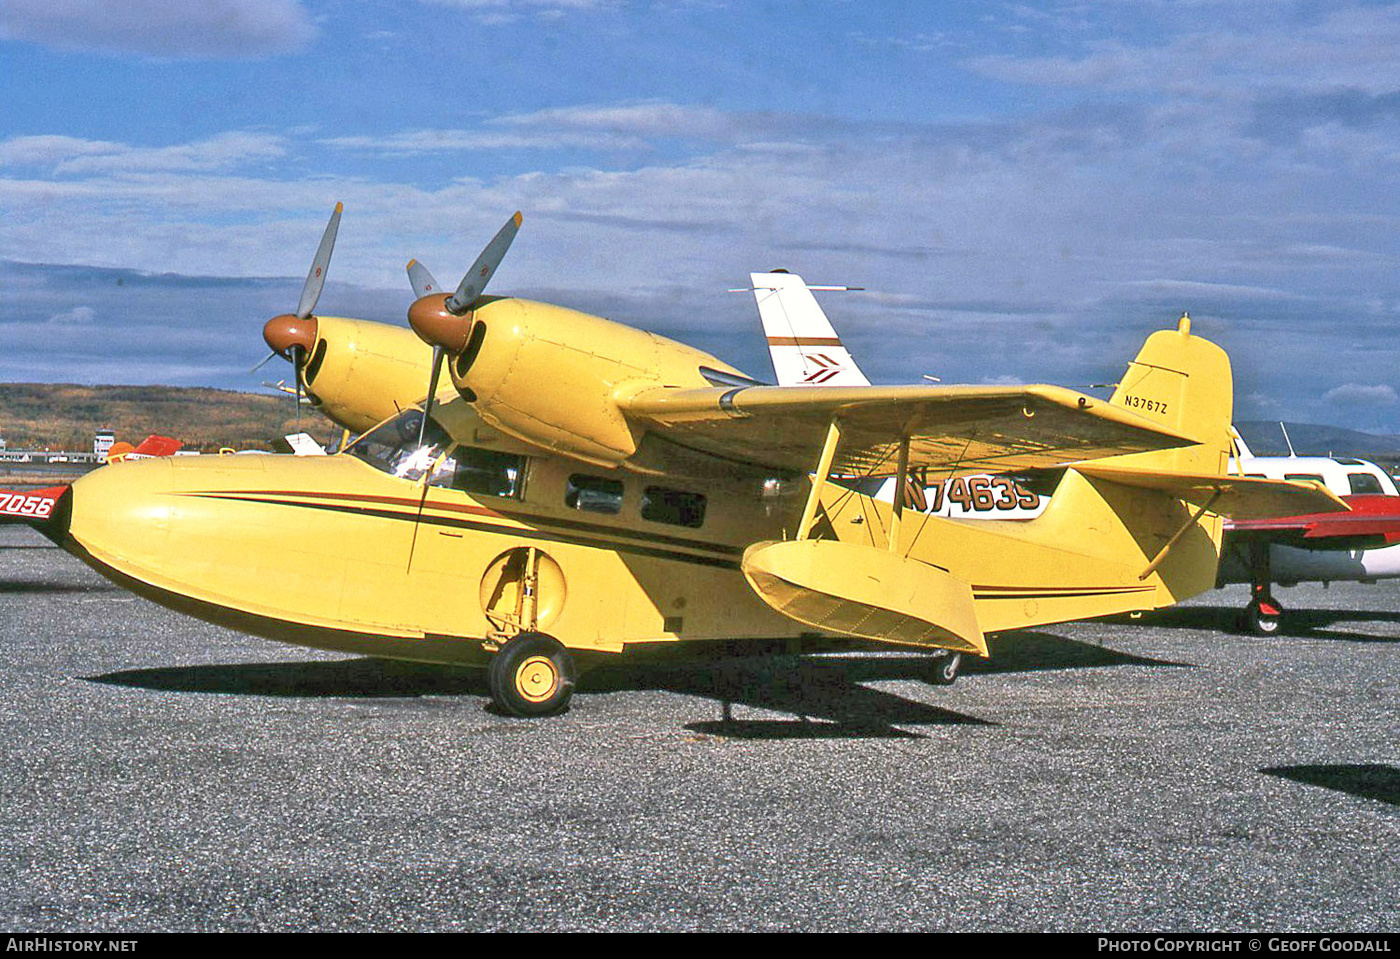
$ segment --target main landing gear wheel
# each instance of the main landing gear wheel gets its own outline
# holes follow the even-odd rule
[[[934,659],[930,679],[935,685],[952,685],[958,677],[962,660],[962,654],[957,652],[946,652]]]
[[[1246,564],[1249,570],[1251,598],[1245,609],[1240,612],[1237,622],[1240,631],[1256,635],[1271,635],[1279,632],[1282,608],[1271,593],[1271,556],[1269,544],[1256,540],[1250,540]]]
[[[541,716],[557,714],[565,710],[572,695],[577,676],[575,663],[567,649],[555,639],[542,633],[522,632],[506,642],[491,659],[488,671],[489,686],[494,704],[505,713],[517,716]]]
[[[1240,612],[1239,625],[1243,631],[1259,635],[1271,635],[1279,632],[1282,609],[1274,603],[1251,601],[1245,609]]]

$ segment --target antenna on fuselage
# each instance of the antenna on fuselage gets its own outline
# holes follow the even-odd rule
[[[1288,432],[1284,423],[1280,420],[1279,424],[1288,448],[1290,458],[1296,458],[1296,453],[1294,452]]]

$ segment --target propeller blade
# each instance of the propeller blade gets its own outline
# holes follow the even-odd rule
[[[446,309],[455,315],[463,315],[481,294],[509,248],[519,229],[523,217],[518,210],[498,232],[482,252],[462,280],[454,294],[446,302]]]
[[[304,350],[298,345],[294,345],[291,349],[291,359],[293,367],[295,390],[296,418],[297,431],[300,432],[301,416],[301,360]]]
[[[441,346],[434,346],[433,357],[429,383],[429,390],[423,405],[423,411],[417,445],[419,452],[424,448],[428,420],[431,415],[445,351]],[[422,478],[422,492],[414,524],[408,557],[407,569],[411,570],[412,562],[416,548],[416,540],[432,477],[432,462],[424,463],[424,472]],[[414,264],[410,262],[410,272]]]
[[[270,361],[279,355],[276,351],[272,351],[248,371],[251,374],[256,372]]]
[[[441,288],[428,269],[414,258],[407,265],[407,273],[416,298],[421,298],[430,294],[440,292]]]
[[[307,277],[295,315],[299,318],[304,319],[310,316],[316,305],[324,285],[326,271],[329,265],[344,204],[338,202],[330,218]]]
[[[420,423],[420,431],[418,439],[418,449],[424,445],[427,422],[432,410],[445,352],[441,346],[434,346],[433,351],[433,357],[429,385],[429,390],[424,405],[423,417]]]

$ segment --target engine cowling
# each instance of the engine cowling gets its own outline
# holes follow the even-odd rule
[[[314,403],[334,422],[354,432],[362,432],[423,398],[431,351],[408,329],[371,321],[337,317],[317,317],[313,344],[305,350],[303,363],[296,372]]]
[[[709,354],[658,335],[579,311],[526,299],[487,297],[477,303],[460,350],[448,364],[453,383],[486,422],[505,433],[538,446],[598,465],[616,466],[635,454],[640,438],[621,411],[618,400],[656,386],[683,388],[708,386],[700,367],[744,375]]]

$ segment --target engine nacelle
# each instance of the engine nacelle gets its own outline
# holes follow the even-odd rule
[[[425,398],[432,351],[408,328],[370,321],[336,317],[317,317],[317,337],[302,366],[302,383],[318,408],[337,424],[358,434]],[[445,384],[438,390],[440,399],[452,397],[453,391]]]
[[[455,386],[489,425],[526,442],[597,465],[616,466],[635,454],[640,439],[619,409],[618,400],[638,391],[659,386],[683,388],[708,387],[701,366],[739,376],[743,374],[709,354],[674,341],[606,319],[562,307],[518,298],[485,299],[476,306],[465,349],[452,358],[449,369]]]

